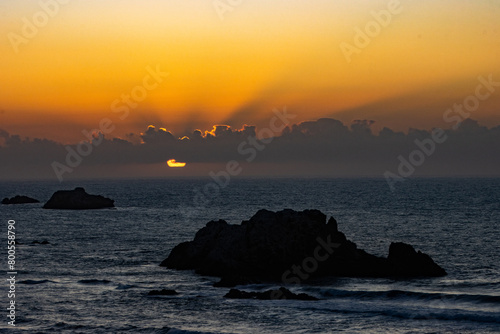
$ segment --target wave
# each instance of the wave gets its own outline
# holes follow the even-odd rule
[[[195,331],[184,330],[172,328],[172,329],[169,330],[168,329],[167,334],[216,334],[213,332]]]
[[[457,294],[435,293],[420,292],[396,290],[380,291],[355,291],[347,290],[329,289],[321,291],[322,296],[326,297],[343,298],[372,299],[377,299],[381,298],[394,300],[395,299],[409,299],[429,301],[461,301],[477,303],[500,304],[500,296],[473,294]]]
[[[130,289],[136,287],[136,285],[122,284],[117,284],[119,285],[115,288],[118,290],[125,290]]]
[[[327,313],[344,314],[349,316],[356,315],[363,315],[371,317],[375,316],[379,316],[415,321],[423,325],[427,321],[432,321],[436,320],[441,321],[459,322],[487,324],[500,324],[500,316],[498,312],[494,311],[483,311],[462,309],[454,307],[454,305],[429,303],[420,305],[406,302],[398,304],[376,302],[372,303],[363,303],[348,301],[339,301],[325,300],[315,305],[308,304],[304,307],[296,306],[303,310],[318,313]]]
[[[94,279],[85,279],[83,280],[79,280],[78,283],[85,284],[92,284],[96,285],[103,284],[108,284],[112,283],[111,281],[103,279],[104,280]]]
[[[23,280],[19,282],[19,284],[34,285],[38,284],[51,283],[55,283],[54,281],[48,280]]]
[[[52,332],[58,332],[77,331],[81,333],[108,332],[133,333],[156,334],[216,334],[215,332],[197,331],[183,330],[175,328],[170,327],[156,328],[143,328],[135,326],[128,325],[124,327],[117,328],[117,327],[100,326],[92,327],[81,325],[72,324],[64,322],[59,322],[48,328]]]
[[[71,324],[64,322],[59,322],[55,324],[54,327],[58,329],[70,330],[74,330],[86,328],[85,327],[84,325]]]
[[[500,323],[500,318],[497,313],[479,312],[472,312],[452,310],[433,311],[427,312],[424,310],[407,310],[403,311],[399,310],[394,310],[381,311],[380,314],[387,316],[413,320],[428,320],[461,321],[485,323]]]

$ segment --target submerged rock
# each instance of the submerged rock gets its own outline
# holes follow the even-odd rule
[[[41,242],[37,240],[35,240],[31,242],[33,243],[31,244],[36,244],[47,245],[51,243],[46,240],[44,240]]]
[[[222,220],[210,222],[197,232],[193,241],[181,243],[175,247],[161,265],[174,269],[193,269],[199,274],[222,277],[245,277],[246,282],[256,279],[268,280],[280,280],[285,283],[301,283],[312,277],[336,276],[351,277],[394,277],[443,276],[447,273],[427,255],[414,250],[412,246],[401,243],[392,243],[388,258],[374,256],[358,248],[356,244],[346,239],[345,235],[337,229],[337,223],[333,217],[326,221],[327,216],[317,210],[307,210],[300,212],[288,209],[277,212],[260,210],[248,221],[244,221],[239,225],[231,225]],[[228,286],[241,281],[232,282],[226,280]]]
[[[314,301],[319,300],[318,298],[308,295],[304,293],[296,294],[287,289],[283,287],[279,287],[281,288],[274,290],[270,290],[262,292],[249,292],[243,291],[236,289],[232,289],[223,297],[231,299],[248,299],[271,300],[288,299],[299,300],[303,300]]]
[[[10,198],[4,198],[1,203],[4,204],[8,205],[11,204],[24,204],[35,203],[39,203],[41,202],[37,200],[29,197],[27,196],[21,196],[17,195],[17,196]]]
[[[87,194],[83,188],[78,187],[73,190],[65,191],[59,191],[55,192],[49,200],[43,207],[45,209],[68,209],[75,210],[98,209],[105,208],[114,207],[114,200],[98,195],[93,195]]]
[[[177,294],[179,293],[174,290],[167,289],[164,289],[160,290],[153,290],[148,293],[149,296],[168,296],[179,295]]]

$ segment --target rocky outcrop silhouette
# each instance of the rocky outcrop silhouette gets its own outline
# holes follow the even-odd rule
[[[39,203],[41,202],[37,200],[29,197],[27,196],[21,196],[17,195],[17,196],[10,198],[4,198],[1,203],[4,204],[8,205],[11,204],[24,204],[35,203]]]
[[[315,301],[320,299],[313,296],[308,295],[304,293],[296,294],[287,289],[281,286],[279,289],[263,291],[264,292],[249,292],[243,291],[236,289],[231,289],[223,298],[236,299],[249,299],[270,300],[289,299],[294,300],[298,300]]]
[[[447,275],[445,271],[434,263],[430,256],[419,251],[418,252],[410,245],[399,242],[396,243],[391,243],[387,260],[395,277],[396,276],[408,276],[406,277],[422,276],[422,273],[427,274],[426,276],[442,276]]]
[[[259,210],[249,221],[244,221],[239,225],[230,225],[225,220],[212,221],[197,232],[193,241],[183,242],[175,247],[161,265],[172,269],[189,270],[194,269],[198,274],[222,277],[240,277],[234,283],[257,280],[280,280],[285,283],[301,283],[312,277],[336,276],[349,277],[431,277],[447,275],[445,271],[426,254],[415,251],[412,246],[402,243],[392,243],[388,258],[374,256],[357,248],[356,244],[348,240],[337,228],[337,223],[333,217],[327,221],[327,216],[317,210],[307,210],[300,212],[289,209],[277,212]]]
[[[160,290],[153,290],[148,293],[149,296],[173,296],[178,295],[178,292],[174,291],[176,290],[167,289],[164,289]]]
[[[80,210],[97,209],[114,207],[114,200],[98,195],[89,195],[82,187],[78,187],[73,190],[66,191],[66,190],[55,192],[49,200],[43,207],[45,209],[61,209]]]

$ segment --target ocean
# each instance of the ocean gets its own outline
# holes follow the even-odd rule
[[[57,183],[53,182],[0,182],[0,197],[25,195],[42,200],[40,204],[0,205],[4,243],[0,275],[3,275],[1,332],[24,333],[393,333],[500,333],[500,179],[461,178],[413,178],[399,184],[392,193],[384,179],[232,179],[224,188],[206,187],[210,179],[101,180]],[[446,277],[409,279],[335,278],[311,281],[306,284],[286,286],[293,292],[303,292],[318,297],[320,301],[264,300],[233,300],[222,298],[230,289],[211,287],[217,278],[200,276],[191,271],[171,270],[158,266],[176,244],[194,239],[194,234],[210,220],[221,219],[236,224],[253,216],[260,209],[281,210],[286,208],[297,210],[316,209],[336,218],[340,230],[360,248],[376,255],[387,256],[390,243],[394,241],[406,242],[430,256],[449,273]],[[84,187],[88,193],[114,198],[116,208],[86,211],[45,210],[40,207],[57,190]],[[9,293],[7,258],[7,238],[8,220],[15,220],[16,251],[15,328],[8,324]],[[149,291],[166,288],[180,292],[175,296],[148,296]],[[267,290],[280,284],[256,284],[241,288],[248,291]]]

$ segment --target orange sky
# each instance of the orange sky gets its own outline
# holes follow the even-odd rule
[[[413,127],[443,126],[443,111],[473,93],[478,83],[477,77],[492,74],[500,82],[500,3],[496,1],[401,1],[398,13],[392,15],[391,22],[348,62],[340,48],[341,42],[354,45],[355,27],[363,28],[374,19],[371,12],[387,9],[391,1],[317,1],[313,4],[295,0],[269,2],[260,0],[243,2],[226,13],[221,20],[211,1],[89,1],[73,0],[55,9],[34,35],[13,47],[12,36],[23,36],[24,16],[30,21],[42,10],[38,1],[3,0],[1,5],[0,42],[0,129],[25,136],[50,138],[66,142],[81,140],[81,130],[97,128],[102,117],[110,117],[117,126],[114,136],[122,136],[129,132],[141,132],[150,124],[179,132],[196,128],[210,129],[212,124],[224,123],[237,127],[247,124],[265,125],[273,110],[284,106],[298,115],[296,121],[327,117],[338,118],[347,122],[361,117],[376,120],[377,124],[403,130]],[[170,74],[121,120],[111,109],[111,103],[143,83],[147,66],[160,68]],[[500,123],[500,92],[482,103],[472,117],[488,125]]]

